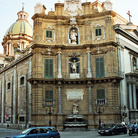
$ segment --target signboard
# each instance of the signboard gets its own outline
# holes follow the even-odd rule
[[[67,89],[67,100],[83,100],[83,96],[84,94],[82,89]]]
[[[10,115],[8,114],[6,114],[7,119]]]

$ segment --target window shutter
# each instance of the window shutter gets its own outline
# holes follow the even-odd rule
[[[96,58],[95,62],[96,60],[96,77],[99,77],[100,75],[100,71],[99,62],[99,58]]]
[[[94,30],[96,31],[96,36],[98,36],[98,29]]]
[[[104,69],[104,58],[100,58],[100,71],[101,69],[100,74],[101,72],[100,76],[103,77],[105,76]]]
[[[99,29],[99,36],[103,35],[102,34],[101,29]]]
[[[101,58],[97,58],[95,59],[95,63],[96,65],[95,64],[96,68],[96,78],[104,77],[105,76],[104,65],[104,58],[103,57]]]
[[[48,38],[52,38],[52,31],[46,30],[46,37]]]
[[[99,29],[95,29],[95,35],[97,36],[101,36],[102,34],[102,29],[100,27]]]
[[[50,59],[49,62],[50,62],[49,65],[50,63],[49,74],[50,72],[49,77],[52,78],[53,78],[53,59]]]
[[[97,99],[105,99],[105,89],[98,89],[97,92]]]
[[[53,100],[53,90],[45,90],[45,99],[46,101],[51,100]]]
[[[45,59],[45,68],[44,75],[45,73],[45,78],[53,78],[53,59]]]

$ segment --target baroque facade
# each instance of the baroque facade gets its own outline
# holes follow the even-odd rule
[[[19,48],[15,53],[15,55],[10,54],[6,55],[5,59],[10,59],[13,57],[5,66],[1,68],[0,75],[1,94],[0,98],[2,102],[0,103],[1,125],[10,122],[11,125],[16,126],[16,124],[28,124],[32,126],[49,125],[56,126],[59,130],[68,127],[79,127],[94,128],[98,126],[99,115],[100,117],[106,124],[120,122],[124,111],[122,107],[126,107],[127,113],[128,115],[132,114],[128,104],[127,99],[131,96],[127,94],[127,88],[125,85],[124,79],[132,77],[133,80],[134,75],[137,81],[137,75],[130,71],[125,72],[120,68],[124,66],[122,62],[121,57],[124,59],[119,51],[120,47],[132,51],[126,53],[133,53],[136,60],[138,59],[137,54],[138,46],[137,29],[134,25],[134,32],[130,34],[130,37],[125,37],[124,41],[120,41],[121,34],[124,37],[120,32],[116,25],[121,24],[127,25],[128,22],[118,14],[112,10],[112,3],[108,0],[104,2],[96,1],[92,3],[88,2],[81,3],[81,0],[65,0],[65,3],[55,3],[55,11],[49,11],[48,14],[45,14],[46,7],[38,2],[35,7],[35,13],[32,18],[33,20],[33,41],[29,40],[30,45],[25,47],[27,49],[22,49],[19,38],[18,46]],[[5,53],[3,54],[9,53],[10,45],[6,46],[7,44],[4,39],[3,45]],[[122,45],[119,43],[130,41],[131,45],[127,46]],[[137,111],[138,105],[136,105],[138,98],[136,98],[133,107],[135,107],[135,114]],[[132,115],[130,116],[127,121],[131,121],[130,119],[137,119]],[[126,97],[125,104],[122,99],[123,93]],[[135,96],[138,96],[136,86],[135,84]],[[102,113],[100,116],[99,109],[100,109]]]

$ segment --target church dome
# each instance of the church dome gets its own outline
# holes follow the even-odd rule
[[[28,13],[24,11],[24,7],[22,7],[22,11],[21,11],[17,13],[18,17],[17,21],[11,25],[9,29],[7,30],[5,35],[7,35],[11,34],[12,35],[25,34],[32,37],[33,33],[33,29],[31,25],[29,23],[27,19],[29,15],[28,14]]]
[[[32,26],[26,21],[24,20],[19,20],[17,21],[11,25],[9,29],[7,30],[6,35],[10,34],[14,35],[15,34],[25,34],[29,36],[32,36],[33,32]]]

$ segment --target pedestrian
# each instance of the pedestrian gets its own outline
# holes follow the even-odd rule
[[[121,124],[125,126],[126,126],[126,124],[124,120],[123,120]]]
[[[135,133],[137,130],[137,123],[138,122],[134,121],[134,127],[135,131],[134,129]]]
[[[105,125],[104,121],[101,122],[101,127],[104,127]]]

